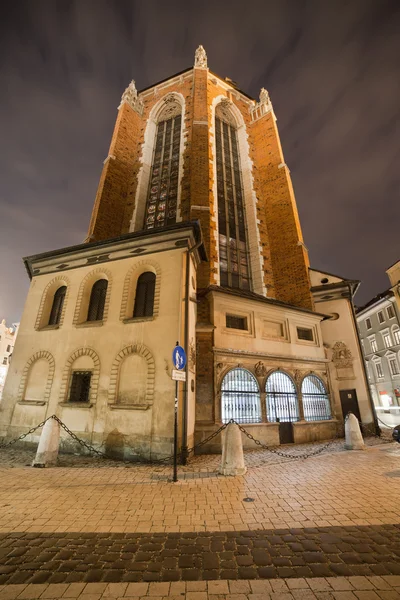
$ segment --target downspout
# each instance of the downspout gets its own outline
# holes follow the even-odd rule
[[[362,370],[369,400],[372,412],[376,435],[381,435],[381,430],[379,426],[378,421],[376,410],[373,401],[370,389],[364,356],[359,335],[356,316],[353,301],[353,295],[350,283],[349,286],[351,311],[352,309],[353,323],[355,328],[358,348],[360,356],[361,356]]]
[[[189,393],[189,312],[190,270],[190,266],[191,254],[195,251],[202,245],[203,241],[201,240],[192,247],[187,249],[186,255],[185,294],[185,350],[187,355],[185,388],[183,408],[182,416],[183,420],[182,427],[182,444],[181,457],[182,465],[186,465],[188,456],[188,415]]]

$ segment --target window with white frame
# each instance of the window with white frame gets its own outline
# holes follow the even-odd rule
[[[375,366],[377,373],[378,378],[382,378],[384,377],[381,363],[379,362],[375,362]]]
[[[372,328],[371,322],[370,318],[367,318],[365,321],[366,329],[368,329],[368,330]]]
[[[389,319],[391,319],[395,317],[394,307],[391,305],[389,306],[388,306],[386,310],[387,310],[387,314]]]
[[[390,348],[392,344],[391,345],[391,340],[390,335],[388,331],[386,331],[382,333],[383,341],[384,341],[384,345],[386,348]]]
[[[378,316],[378,320],[380,324],[384,322],[385,320],[384,316],[383,311],[379,311],[377,314]]]
[[[396,325],[396,330],[394,327],[392,331],[394,340],[394,344],[396,345],[400,345],[400,330]]]
[[[389,357],[388,359],[390,370],[392,375],[399,375],[400,373],[398,366],[397,361],[395,357]]]
[[[377,343],[375,338],[370,338],[371,351],[373,352],[377,352],[378,348]]]

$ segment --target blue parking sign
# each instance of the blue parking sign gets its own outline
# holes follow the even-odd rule
[[[181,346],[177,345],[174,349],[172,355],[172,361],[175,369],[179,370],[183,370],[185,368],[186,364],[186,354],[184,350]]]

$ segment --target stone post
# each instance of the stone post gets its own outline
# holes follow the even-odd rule
[[[299,391],[297,395],[298,397],[299,418],[300,421],[304,421],[305,420],[304,415],[303,398],[303,395],[301,391]]]
[[[261,408],[261,412],[262,422],[264,423],[268,422],[266,404],[266,392],[261,392],[260,395]]]
[[[348,450],[364,450],[365,446],[357,417],[352,413],[348,413],[345,422],[345,448]]]
[[[46,467],[55,465],[57,462],[59,448],[60,434],[60,425],[55,419],[51,418],[46,421],[43,427],[36,455],[31,466],[38,467]]]
[[[219,472],[223,475],[229,476],[242,475],[246,473],[247,469],[244,462],[243,448],[242,443],[241,433],[238,427],[235,423],[229,423],[226,429],[223,444],[222,457],[220,470]]]

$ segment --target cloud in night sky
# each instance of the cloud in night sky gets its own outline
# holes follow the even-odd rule
[[[210,70],[237,81],[240,88],[257,99],[261,86],[268,88],[278,120],[285,159],[291,171],[305,240],[313,267],[364,281],[356,299],[359,305],[390,285],[384,269],[400,258],[399,145],[400,82],[399,63],[400,4],[396,1],[354,0],[267,0],[196,2],[188,0],[155,1],[99,0],[18,0],[3,7],[0,30],[0,211],[0,316],[10,322],[20,319],[29,282],[20,257],[79,243],[85,238],[101,170],[109,146],[121,94],[133,77],[139,90],[192,65],[195,49],[201,42],[206,48]]]

